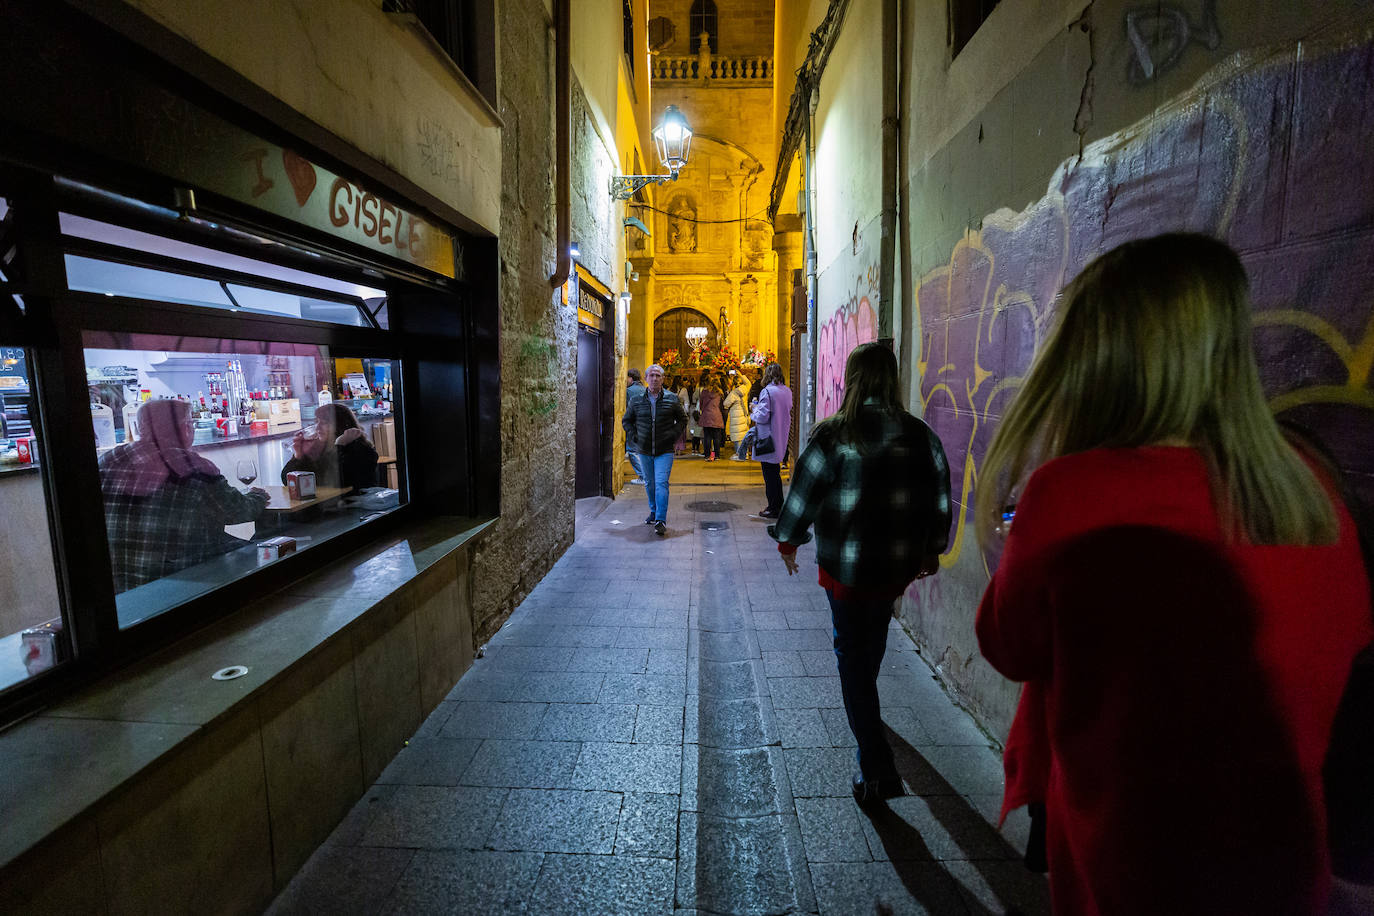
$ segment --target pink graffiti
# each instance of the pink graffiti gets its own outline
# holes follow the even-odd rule
[[[816,419],[820,420],[836,412],[842,403],[844,391],[844,368],[849,353],[858,345],[877,340],[875,316],[868,297],[864,296],[846,304],[821,326],[817,343],[817,396]]]

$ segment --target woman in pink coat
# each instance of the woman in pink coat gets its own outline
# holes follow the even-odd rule
[[[751,415],[757,427],[754,457],[761,465],[768,505],[755,517],[775,520],[780,513],[784,497],[781,480],[781,464],[787,454],[794,396],[783,382],[782,368],[776,363],[770,363],[764,371],[760,395]]]

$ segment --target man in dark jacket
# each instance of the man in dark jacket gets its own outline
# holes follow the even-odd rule
[[[647,388],[643,394],[629,400],[622,422],[626,435],[627,446],[638,454],[640,474],[644,479],[649,506],[645,524],[653,524],[659,537],[666,535],[666,517],[669,495],[669,481],[676,443],[686,426],[685,411],[676,395],[663,387],[663,369],[653,364],[646,371]]]

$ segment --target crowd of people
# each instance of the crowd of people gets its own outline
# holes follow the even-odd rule
[[[1370,515],[1350,498],[1320,444],[1277,423],[1264,397],[1252,348],[1248,280],[1233,250],[1201,234],[1171,234],[1124,244],[1094,260],[1062,292],[1054,326],[979,462],[972,514],[992,572],[977,613],[975,638],[993,669],[1023,686],[1004,752],[1005,813],[1026,805],[1032,814],[1027,864],[1047,873],[1056,914],[1310,914],[1374,911],[1374,636],[1368,543],[1356,522]],[[815,535],[818,580],[830,604],[843,705],[858,748],[853,797],[866,809],[907,792],[882,724],[877,684],[894,606],[914,580],[940,571],[952,521],[950,472],[939,436],[904,408],[897,362],[889,346],[870,342],[849,353],[840,410],[817,423],[797,458],[785,500],[778,467],[787,453],[792,399],[778,366],[769,365],[751,392],[743,381],[709,375],[674,387],[668,426],[628,437],[632,449],[683,455],[687,439],[710,460],[719,456],[727,428],[741,458],[748,448],[763,469],[768,527],[790,575],[799,571],[795,550]],[[668,482],[647,475],[653,519],[663,534]],[[654,408],[642,397],[628,406],[625,428]]]

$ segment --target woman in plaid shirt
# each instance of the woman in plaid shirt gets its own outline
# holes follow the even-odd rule
[[[188,402],[164,400],[146,402],[138,411],[139,440],[117,446],[98,461],[115,588],[120,593],[204,561],[246,543],[224,531],[226,525],[256,520],[270,500],[266,491],[256,487],[244,494],[229,484],[215,464],[192,449],[193,433]]]
[[[905,794],[880,717],[877,683],[894,602],[914,579],[935,573],[947,544],[951,522],[949,469],[942,445],[932,429],[902,408],[896,358],[885,346],[869,342],[851,352],[846,363],[844,400],[838,412],[815,427],[809,444],[799,457],[779,520],[767,530],[777,541],[789,574],[797,572],[796,547],[811,540],[807,529],[815,524],[820,585],[825,589],[832,610],[834,645],[847,717],[858,746],[859,773],[853,779],[853,792],[860,805]]]

